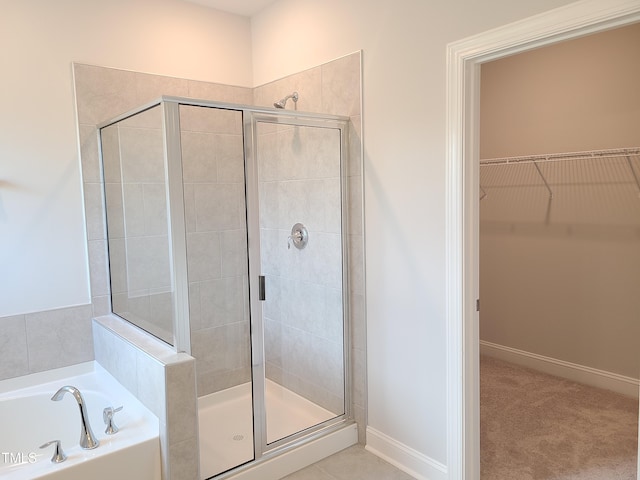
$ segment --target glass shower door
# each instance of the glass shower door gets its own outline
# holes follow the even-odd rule
[[[201,468],[203,478],[212,477],[254,459],[253,412],[252,403],[250,326],[244,156],[242,129],[242,111],[182,104],[179,108],[181,157],[184,198],[191,352],[196,359],[196,370]]]
[[[264,353],[265,430],[261,436],[268,448],[290,440],[294,435],[345,413],[345,375],[343,277],[344,252],[342,202],[342,165],[341,159],[343,131],[338,127],[296,119],[288,121],[264,116],[254,123],[255,158],[257,173],[260,251],[260,274],[263,279],[261,309],[263,321]]]

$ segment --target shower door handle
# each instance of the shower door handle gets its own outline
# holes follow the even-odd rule
[[[266,300],[265,287],[265,276],[261,275],[259,277],[259,299],[260,301],[264,301]]]

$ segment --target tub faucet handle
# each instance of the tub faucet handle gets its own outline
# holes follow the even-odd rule
[[[52,440],[40,446],[39,448],[42,449],[46,448],[55,443],[55,447],[53,455],[51,459],[51,463],[60,463],[66,461],[67,457],[62,449],[60,440]]]
[[[110,406],[103,409],[103,419],[105,423],[106,427],[105,433],[111,435],[117,433],[119,429],[114,422],[114,415],[123,409],[123,406],[114,409],[114,408]]]

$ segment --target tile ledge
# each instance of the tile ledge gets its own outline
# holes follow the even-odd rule
[[[143,331],[126,321],[112,314],[93,318],[94,328],[103,328],[115,335],[160,363],[164,365],[168,365],[195,360],[191,356],[183,352],[176,352],[173,347],[165,343],[153,336]]]

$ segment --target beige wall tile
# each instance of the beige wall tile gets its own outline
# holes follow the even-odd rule
[[[135,237],[126,239],[127,253],[127,274],[129,292],[141,292],[150,289],[154,289],[171,288],[168,236],[146,236],[144,237]]]
[[[0,318],[0,380],[25,375],[29,373],[29,362],[27,345],[26,324],[25,315],[19,315],[15,316],[5,317]]]
[[[104,197],[101,183],[84,183],[83,187],[86,225],[87,235],[88,240],[105,240],[106,234],[104,213]]]
[[[348,230],[351,235],[363,235],[363,212],[362,177],[358,176],[353,176],[348,178]]]
[[[180,125],[182,131],[201,132],[220,134],[233,134],[240,135],[242,132],[242,113],[234,110],[229,110],[215,109],[197,106],[188,106],[182,105],[180,108]]]
[[[173,292],[162,292],[160,293],[154,293],[149,296],[149,318],[154,324],[167,333],[165,340],[172,340],[173,324]]]
[[[125,183],[138,183],[142,182],[153,183],[164,183],[165,179],[164,154],[162,132],[155,129],[120,127],[120,145],[122,172],[122,178]]]
[[[79,137],[81,153],[82,171],[82,176],[83,182],[98,183],[102,181],[103,177],[99,158],[98,141],[98,131],[94,125],[79,125]]]
[[[361,115],[355,115],[350,118],[349,125],[349,138],[348,140],[349,150],[347,174],[350,176],[363,176],[362,165],[362,132]]]
[[[185,97],[189,96],[189,80],[184,79],[151,74],[137,73],[135,77],[135,85],[136,101],[141,105],[157,99],[162,96],[172,96]]]
[[[349,243],[349,255],[350,289],[352,294],[364,295],[364,260],[363,239],[362,235],[349,235],[348,241]]]
[[[119,238],[124,238],[125,234],[124,222],[123,183],[106,183],[104,185],[106,205],[108,205],[107,226],[110,239]],[[105,212],[103,211],[101,216],[105,217]]]
[[[286,105],[286,109],[291,110],[296,109],[300,111],[311,112],[322,112],[321,85],[322,80],[320,67],[315,67],[297,74],[289,76],[277,81],[258,87],[254,91],[254,99],[255,105],[260,106],[273,107],[273,103],[278,101],[295,91],[299,92],[299,99],[297,105],[290,99]]]
[[[170,445],[169,450],[171,477],[170,475],[171,480],[195,480],[199,478],[199,457],[198,440],[195,436],[182,442]]]
[[[366,330],[365,307],[364,295],[351,293],[350,298],[351,333],[351,340],[352,348],[364,351],[366,348]]]
[[[167,215],[167,196],[165,183],[159,184],[143,184],[143,196],[145,215],[145,235],[166,235],[169,229]]]
[[[102,160],[103,176],[104,182],[111,183],[121,183],[122,179],[122,175],[120,161],[120,133],[118,125],[114,125],[100,129],[100,134],[102,149]],[[90,161],[91,157],[87,160]]]
[[[79,123],[95,125],[130,110],[137,102],[135,89],[130,87],[135,84],[136,73],[126,71],[79,64],[74,64],[76,96]]]
[[[57,310],[25,314],[27,347],[29,351],[29,369],[31,373],[93,360],[94,354],[91,327],[91,321],[92,309],[90,305],[66,308]],[[60,335],[60,332],[68,332],[73,334]]]
[[[92,296],[103,295],[109,294],[110,290],[108,267],[107,263],[106,240],[93,240],[88,242],[89,262],[89,268],[91,287],[91,292]]]
[[[244,183],[245,177],[244,160],[243,137],[240,135],[217,135],[215,139],[216,153],[218,161],[218,181],[232,183]]]
[[[206,100],[235,103],[243,105],[251,105],[253,100],[252,88],[234,86],[207,82],[189,80],[188,85],[189,92],[188,95],[191,98]]]
[[[197,232],[187,234],[187,251],[188,273],[190,282],[196,282],[221,278],[222,260],[221,254],[220,235],[218,232]]]
[[[93,318],[100,316],[106,315],[111,312],[111,297],[108,295],[101,295],[97,296],[92,296]]]
[[[126,272],[127,272],[126,261],[126,250],[124,238],[114,238],[109,240],[109,259],[111,267],[110,274],[110,278],[112,293],[113,295],[126,293],[129,290]]]
[[[181,131],[181,137],[183,180],[185,183],[217,183],[218,179],[218,168],[216,154],[216,144],[217,136],[211,133]]]
[[[328,63],[321,66],[322,72],[322,111],[328,113],[347,116],[360,115],[360,58],[359,54],[352,54]]]
[[[246,228],[235,230],[227,230],[220,233],[220,243],[222,264],[221,265],[221,276],[240,276],[248,274],[247,241],[247,237]]]
[[[199,397],[213,393],[251,381],[251,371],[249,366],[245,366],[240,368],[217,373],[218,372],[198,372],[197,379],[197,391]]]
[[[136,372],[138,397],[144,405],[152,411],[166,426],[166,408],[165,367],[158,361],[139,349],[136,353]]]
[[[236,276],[232,277],[225,277],[204,282],[201,283],[200,300],[201,310],[201,322],[203,328],[240,323],[245,321],[245,307],[247,302],[244,293],[243,277]]]
[[[169,441],[172,445],[198,436],[196,387],[195,370],[195,359],[190,359],[182,362],[166,366],[166,388],[167,416],[169,435]]]
[[[351,353],[352,369],[353,395],[352,402],[356,405],[362,407],[366,406],[366,357],[363,349],[352,349]]]
[[[129,237],[145,236],[145,215],[143,191],[143,184],[138,182],[122,183],[123,197],[123,217],[125,224],[124,236]],[[111,207],[111,203],[109,198],[109,207]]]
[[[197,231],[226,230],[230,230],[243,228],[245,224],[244,191],[243,185],[239,184],[194,184],[194,194]]]

